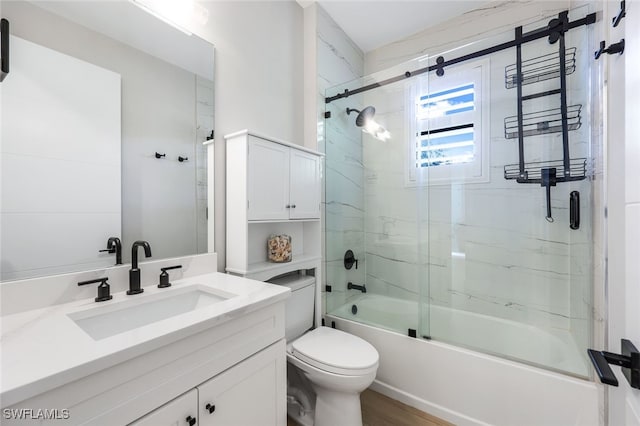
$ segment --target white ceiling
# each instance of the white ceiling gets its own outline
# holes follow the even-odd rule
[[[474,9],[481,7],[489,1],[483,0],[387,0],[316,0],[322,7],[360,48],[366,52],[401,39],[427,28]]]
[[[175,29],[127,1],[73,1],[29,0],[35,5],[57,15],[170,63],[208,79],[212,79],[214,72],[213,66],[214,50],[211,44],[194,35],[189,36]]]

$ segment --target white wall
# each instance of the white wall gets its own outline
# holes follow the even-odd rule
[[[640,146],[638,135],[640,131],[638,94],[640,90],[637,68],[640,64],[640,2],[627,2],[626,16],[616,28],[608,27],[603,38],[609,44],[625,38],[625,50],[623,55],[611,55],[606,57],[604,63],[609,99],[607,111],[608,119],[606,131],[609,140],[607,150],[608,260],[608,341],[605,346],[596,346],[620,354],[620,339],[629,339],[636,347],[640,347],[640,187],[640,167]],[[619,381],[619,387],[606,386],[608,394],[609,408],[609,425],[623,424],[629,426],[640,426],[640,390],[632,389],[617,367],[612,367]],[[620,4],[611,2],[607,6],[608,12],[603,19],[617,15]]]
[[[223,135],[247,128],[266,135],[303,145],[303,9],[294,1],[207,1],[202,3],[209,11],[209,20],[205,28],[193,28],[194,32],[216,46],[215,73],[215,195],[215,250],[218,254],[218,271],[224,271],[225,261],[225,149]]]

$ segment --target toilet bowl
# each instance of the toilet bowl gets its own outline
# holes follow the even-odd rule
[[[313,320],[315,293],[315,277],[297,273],[284,276],[268,281],[275,284],[288,286],[292,291],[292,295],[286,303],[285,319],[288,369],[295,369],[293,376],[303,376],[303,383],[288,383],[289,416],[303,425],[328,426],[362,426],[360,395],[374,380],[377,372],[379,355],[377,351],[371,344],[356,336],[324,326],[313,329]]]
[[[316,395],[315,403],[314,426],[362,426],[360,399],[360,393],[370,386],[375,378],[378,365],[378,353],[372,345],[360,338],[341,331],[326,327],[320,327],[306,333],[287,346],[288,364],[299,370],[309,381]]]

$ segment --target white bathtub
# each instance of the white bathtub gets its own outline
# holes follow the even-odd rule
[[[434,340],[418,339],[384,329],[400,330],[417,329],[419,303],[377,295],[366,294],[352,300],[328,315],[329,321],[335,321],[338,328],[362,337],[372,343],[380,353],[380,365],[373,389],[459,425],[530,425],[541,426],[598,425],[600,421],[599,410],[601,386],[591,381],[575,378],[486,354],[492,353],[588,377],[588,367],[569,333],[561,330],[549,331],[515,322],[463,311],[435,306],[430,306],[431,336]],[[448,344],[443,341],[465,343],[483,353]],[[357,314],[352,314],[352,305],[357,305]]]

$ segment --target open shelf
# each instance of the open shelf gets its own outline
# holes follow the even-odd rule
[[[523,115],[523,136],[533,136],[537,135],[562,132],[562,110],[560,108],[546,110],[529,113]],[[567,129],[570,131],[579,129],[581,126],[581,112],[582,106],[579,104],[567,107]],[[519,134],[518,127],[518,116],[511,116],[505,118],[504,122],[505,138],[510,139],[518,138]]]
[[[555,52],[527,60],[522,61],[522,86],[560,77],[560,60],[558,52]],[[576,47],[566,49],[565,56],[565,75],[570,75],[576,70]],[[517,86],[517,64],[512,64],[505,67],[505,86],[508,90]]]
[[[314,222],[320,222],[320,218],[308,218],[306,219],[284,219],[278,220],[280,219],[258,220],[251,220],[247,222],[250,224],[273,223],[291,223]]]
[[[521,176],[519,164],[504,165],[504,178],[508,180],[514,179],[519,183],[523,183],[542,184],[542,170],[554,168],[559,172],[555,182],[562,182],[584,180],[588,175],[588,160],[585,158],[575,158],[570,160],[569,165],[569,173],[565,173],[563,169],[564,165],[563,160],[558,160],[539,162],[531,162],[525,163],[524,173]]]
[[[227,272],[253,277],[258,274],[270,277],[301,269],[310,269],[315,268],[321,257],[317,255],[294,255],[290,262],[280,263],[275,263],[267,261],[262,261],[248,264],[246,270],[227,268]]]

